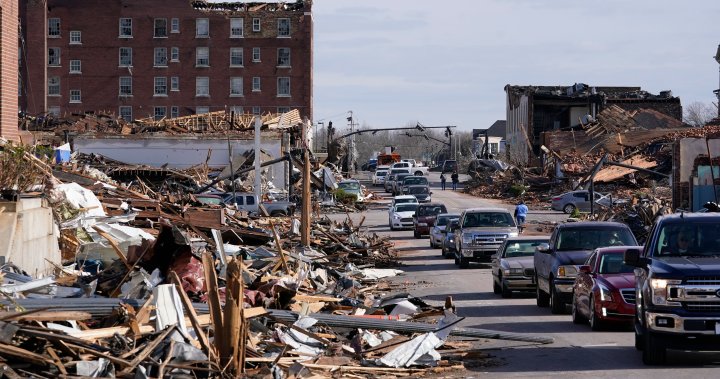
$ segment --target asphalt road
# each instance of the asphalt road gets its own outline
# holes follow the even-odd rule
[[[404,266],[404,275],[391,279],[408,292],[423,299],[432,305],[441,305],[447,296],[453,296],[458,315],[466,317],[459,326],[469,328],[479,328],[552,337],[556,341],[549,345],[536,345],[502,340],[482,340],[475,344],[492,356],[489,366],[483,366],[452,374],[453,377],[479,377],[491,374],[493,378],[553,377],[566,378],[616,378],[621,377],[644,378],[717,378],[720,374],[720,355],[715,353],[693,354],[672,351],[669,355],[669,365],[661,367],[647,367],[642,364],[641,353],[635,350],[632,329],[620,327],[600,332],[592,332],[588,325],[573,325],[569,312],[563,315],[552,315],[548,308],[537,308],[533,294],[516,295],[508,300],[492,293],[492,279],[488,266],[474,264],[468,269],[459,270],[450,259],[441,259],[439,249],[430,249],[428,238],[414,239],[411,231],[390,231],[387,224],[389,196],[379,187],[375,187],[378,196],[385,199],[376,202],[365,212],[354,214],[355,218],[366,217],[364,224],[370,231],[391,236]],[[438,173],[430,173],[434,201],[445,203],[449,211],[460,211],[465,208],[487,206],[514,207],[500,201],[473,197],[459,192],[439,190]],[[566,217],[559,212],[545,211],[530,211],[527,220],[561,221]],[[346,216],[335,215],[334,219]]]

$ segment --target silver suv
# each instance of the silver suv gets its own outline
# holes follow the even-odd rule
[[[493,255],[508,237],[518,237],[518,229],[513,216],[509,211],[503,208],[471,208],[462,212],[459,220],[458,229],[455,233],[455,242],[456,246],[455,261],[461,268],[467,268],[470,262],[490,262]]]

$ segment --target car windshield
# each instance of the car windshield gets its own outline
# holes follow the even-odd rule
[[[603,274],[633,273],[635,267],[624,264],[623,260],[624,260],[623,254],[609,254],[607,253],[602,255],[599,267],[598,273]]]
[[[410,176],[410,174],[398,174],[397,177],[397,181],[401,183],[403,182],[405,177]]]
[[[438,205],[436,206],[422,206],[418,208],[418,216],[434,216],[447,211],[444,205]]]
[[[429,192],[428,187],[411,187],[408,189],[408,193],[413,194],[426,194]]]
[[[466,214],[463,220],[462,227],[466,228],[469,227],[512,227],[516,226],[512,216],[510,213],[502,212],[484,212],[480,213],[470,213]]]
[[[713,222],[684,221],[680,223],[673,223],[665,224],[660,231],[657,246],[655,246],[654,256],[720,256],[720,251],[717,247],[720,243],[720,224]]]
[[[376,174],[376,176],[380,177],[385,176],[387,176],[388,172],[386,171],[377,171]]]
[[[451,220],[457,220],[458,217],[456,216],[441,216],[437,218],[436,225],[440,226],[444,226],[449,224]]]
[[[360,190],[360,184],[357,182],[342,182],[338,184],[339,188],[347,191],[348,190],[356,190],[354,191]]]
[[[395,211],[399,213],[400,212],[413,212],[417,211],[418,205],[416,204],[400,204],[395,207]]]
[[[195,198],[200,202],[200,203],[208,205],[218,205],[222,203],[222,199],[218,197],[211,197],[205,196],[201,197],[199,196]]]
[[[428,182],[427,178],[423,177],[409,177],[404,179],[403,183],[405,186],[414,185],[426,185],[429,183]]]
[[[608,228],[598,229],[574,228],[561,230],[556,240],[557,251],[588,250],[593,250],[600,247],[615,246],[633,246],[638,244],[629,229],[610,229]]]
[[[547,240],[529,240],[525,241],[516,241],[508,242],[505,248],[504,253],[504,257],[512,257],[529,256],[533,256],[535,251],[535,247],[543,243],[547,243]]]
[[[400,199],[395,199],[394,201],[397,206],[397,204],[412,203],[417,203],[417,200],[413,198],[402,198]]]

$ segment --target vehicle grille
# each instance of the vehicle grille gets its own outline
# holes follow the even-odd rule
[[[720,276],[694,276],[692,277],[688,277],[686,281],[687,284],[698,285],[716,286],[720,286]]]
[[[714,302],[684,302],[682,307],[688,311],[697,312],[720,312],[720,303]]]
[[[476,236],[474,240],[474,245],[497,245],[502,243],[507,237],[507,235],[501,234],[494,235],[484,235]]]
[[[636,293],[635,289],[623,289],[620,291],[624,301],[629,304],[636,304]]]
[[[404,223],[409,222],[413,222],[413,218],[401,218],[401,220],[400,221]]]
[[[524,269],[524,276],[527,277],[534,277],[535,273],[535,272],[534,268],[528,268]]]

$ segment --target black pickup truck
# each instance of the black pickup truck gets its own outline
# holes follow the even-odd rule
[[[664,364],[668,348],[695,351],[720,351],[720,213],[680,213],[661,217],[654,225],[642,250],[630,249],[625,252],[625,263],[636,267],[635,273],[636,287],[635,347],[643,352],[643,363],[650,365]]]

